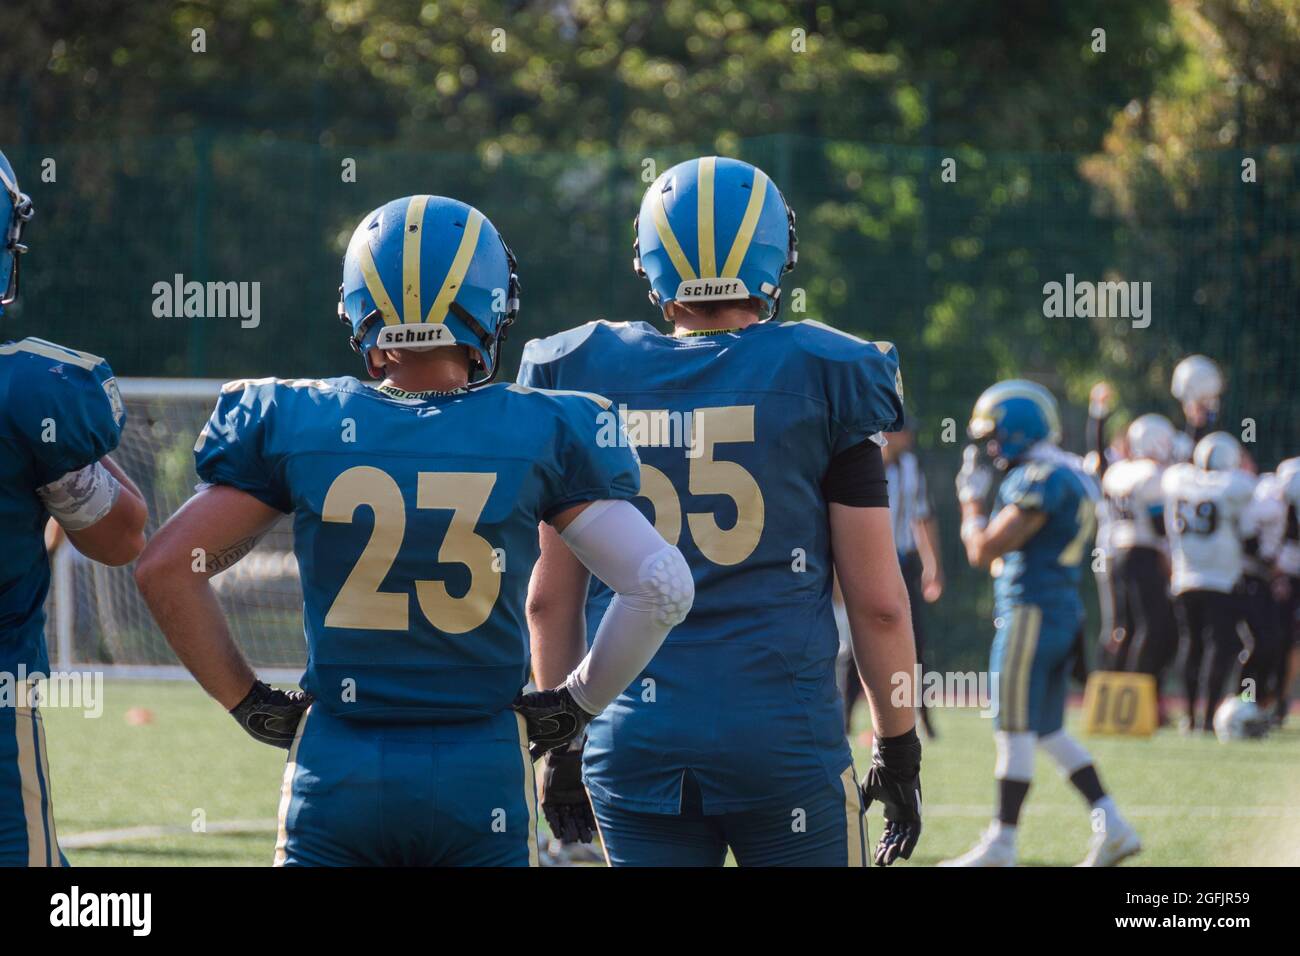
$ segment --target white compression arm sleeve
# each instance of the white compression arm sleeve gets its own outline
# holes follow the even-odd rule
[[[564,683],[577,703],[590,714],[598,714],[638,676],[659,649],[670,630],[685,618],[693,602],[694,587],[690,569],[678,549],[668,544],[638,510],[627,501],[606,501],[593,502],[562,533],[562,538],[580,561],[615,592],[586,656]]]

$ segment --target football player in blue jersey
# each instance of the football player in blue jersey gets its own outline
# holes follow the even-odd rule
[[[1035,744],[1042,748],[1092,808],[1093,836],[1084,866],[1110,866],[1140,850],[1139,837],[1105,792],[1088,751],[1063,728],[1068,681],[1082,635],[1081,566],[1093,540],[1098,489],[1082,468],[1082,460],[1061,449],[1058,407],[1050,391],[1031,381],[1009,380],[988,388],[976,403],[967,431],[971,439],[956,483],[963,514],[961,535],[970,564],[994,574],[996,630],[989,670],[995,678],[997,807],[991,825],[972,851],[940,865],[971,866],[1008,866],[1016,863],[1016,828],[1033,775]],[[995,479],[995,468],[1006,472],[996,496],[996,511],[990,519],[984,503]]]
[[[583,839],[598,825],[608,861],[616,865],[722,865],[729,848],[740,865],[862,865],[867,855],[862,796],[844,731],[835,672],[838,638],[831,597],[834,573],[839,575],[851,625],[858,669],[870,702],[878,747],[865,786],[867,798],[883,800],[887,823],[874,857],[882,865],[910,855],[920,833],[919,747],[912,701],[891,705],[891,677],[914,674],[915,656],[908,600],[892,536],[879,435],[902,425],[901,383],[894,346],[857,339],[815,322],[776,322],[781,278],[796,262],[795,221],[780,192],[761,170],[731,158],[705,157],[674,166],[650,185],[639,211],[635,268],[651,283],[650,299],[673,329],[666,335],[645,322],[595,322],[527,344],[518,381],[533,386],[598,390],[623,407],[644,465],[637,505],[686,556],[697,584],[694,610],[641,675],[588,729],[587,745],[549,754],[542,780],[543,810],[564,838]],[[536,677],[543,688],[559,685],[609,615],[610,589],[589,577],[560,536],[543,526],[542,555],[529,594]]]
[[[534,755],[568,742],[634,678],[689,609],[694,588],[684,560],[627,501],[639,491],[638,461],[606,399],[490,382],[519,300],[513,257],[494,226],[477,210],[453,199],[421,195],[394,200],[364,217],[346,250],[339,312],[376,388],[348,376],[318,381],[246,380],[227,384],[196,446],[196,467],[206,485],[159,531],[139,563],[136,578],[165,636],[202,685],[257,739],[288,749],[275,860],[281,865],[536,865]],[[208,579],[238,560],[282,514],[293,514],[309,656],[301,692],[275,691],[260,682],[232,639]],[[552,528],[618,596],[592,647],[558,689],[518,696],[529,677],[529,651],[524,606],[530,572],[538,554],[538,522]]]
[[[91,559],[112,566],[132,561],[144,546],[145,504],[137,488],[107,454],[118,446],[126,414],[112,371],[103,359],[35,338],[0,344],[0,524],[4,529],[4,547],[0,552],[0,678],[11,691],[0,705],[0,866],[57,866],[63,862],[56,837],[44,732],[35,695],[35,684],[49,673],[44,606],[51,578],[43,534],[51,517],[63,530],[72,546]],[[9,160],[0,152],[0,237],[0,314],[17,299],[24,228],[33,215],[31,200],[21,191]]]

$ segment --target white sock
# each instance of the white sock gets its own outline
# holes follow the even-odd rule
[[[1093,811],[1101,811],[1104,815],[1104,820],[1106,824],[1106,829],[1110,829],[1110,824],[1114,821],[1121,821],[1122,817],[1116,805],[1111,797],[1108,795],[1091,804]]]
[[[994,819],[992,822],[990,830],[993,839],[999,842],[1015,843],[1017,830],[1016,826],[1007,824],[1002,821]]]

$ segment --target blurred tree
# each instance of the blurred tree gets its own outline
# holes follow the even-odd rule
[[[1292,66],[1300,60],[1300,8],[1288,0],[1176,2],[1171,26],[1187,51],[1147,99],[1136,99],[1116,117],[1099,154],[1084,162],[1086,178],[1097,187],[1097,215],[1114,216],[1123,226],[1112,265],[1127,278],[1156,277],[1156,312],[1150,329],[1134,330],[1098,325],[1102,369],[1122,382],[1121,396],[1131,408],[1143,410],[1152,403],[1179,419],[1168,390],[1173,364],[1190,351],[1206,352],[1232,370],[1225,405],[1224,426],[1238,433],[1245,417],[1257,420],[1257,456],[1265,467],[1300,448],[1300,425],[1294,413],[1300,394],[1294,359],[1300,352],[1297,312],[1300,271],[1300,192],[1296,162],[1300,128],[1300,80]]]

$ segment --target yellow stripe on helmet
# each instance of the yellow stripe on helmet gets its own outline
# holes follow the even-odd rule
[[[697,190],[698,198],[697,221],[697,237],[699,252],[699,278],[718,278],[714,233],[714,182],[717,157],[702,157],[698,162],[698,173]]]
[[[406,210],[403,249],[403,293],[404,301],[402,319],[403,323],[415,323],[421,321],[421,289],[420,284],[421,262],[421,247],[424,213],[430,197],[426,195],[412,196]]]
[[[682,280],[696,279],[696,275],[677,240],[668,222],[663,200],[662,188],[653,188],[652,216],[660,241]]]
[[[358,253],[358,262],[367,288],[385,324],[385,325],[399,324],[399,315],[378,274],[368,239],[362,239]]]
[[[426,322],[440,323],[444,321],[449,308],[465,277],[477,246],[484,215],[476,209],[471,209],[466,223],[463,237],[436,299],[425,317]]]
[[[749,200],[738,232],[733,242],[722,272],[721,278],[735,278],[751,244],[765,199],[768,178],[762,171],[755,168],[755,176]]]

